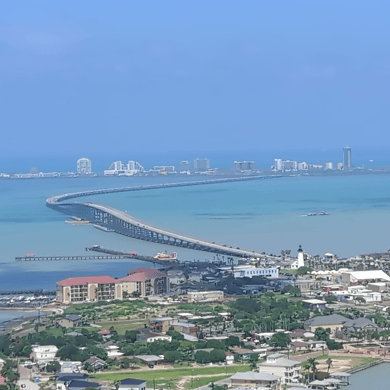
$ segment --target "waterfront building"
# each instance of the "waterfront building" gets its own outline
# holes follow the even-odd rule
[[[332,170],[334,169],[333,164],[332,162],[327,162],[325,166],[325,170]]]
[[[257,389],[257,388],[273,390],[278,389],[282,377],[267,373],[261,373],[248,371],[246,372],[239,372],[230,377],[230,382],[232,387],[236,388],[237,386],[241,386],[242,389],[246,388],[250,388]]]
[[[179,167],[179,172],[183,172],[190,171],[190,165],[188,161],[181,161]]]
[[[234,170],[239,171],[253,171],[256,169],[255,166],[255,162],[253,161],[234,161]]]
[[[104,175],[107,176],[117,175],[122,176],[131,176],[139,173],[143,173],[145,170],[144,168],[139,162],[135,161],[128,161],[128,163],[123,165],[122,161],[115,161],[110,165],[109,169],[104,171]]]
[[[207,158],[202,159],[198,158],[197,157],[194,161],[194,171],[198,172],[202,172],[206,171],[210,169],[210,160]]]
[[[268,278],[278,278],[279,276],[279,271],[277,267],[255,267],[239,266],[234,268],[234,277],[237,278],[251,278],[257,276],[262,276]]]
[[[122,287],[123,294],[128,297],[134,296],[145,297],[169,293],[170,289],[169,290],[170,281],[167,274],[158,270],[145,267],[139,267],[139,268],[129,271],[129,275],[119,280]]]
[[[279,353],[268,355],[268,356],[266,361],[259,364],[259,370],[260,374],[267,373],[281,378],[280,381],[281,385],[299,383],[301,376],[300,372],[301,370],[301,362],[293,360],[288,358],[284,355]]]
[[[68,304],[86,302],[95,302],[111,300],[121,300],[128,297],[144,297],[162,294],[169,292],[169,277],[164,273],[159,270],[141,267],[134,270],[127,276],[121,279],[115,279],[109,276],[74,277],[63,280],[57,283],[57,301],[64,304]]]
[[[92,173],[92,164],[91,159],[83,157],[77,160],[77,173],[84,175],[87,175]]]
[[[163,172],[170,173],[175,173],[175,167],[173,166],[154,166],[154,171],[157,171],[161,173]]]
[[[352,168],[351,155],[351,148],[349,147],[344,147],[343,150],[343,165],[344,169],[350,169]]]
[[[297,167],[299,171],[306,170],[308,170],[308,164],[305,162],[300,162],[302,163],[298,163]]]
[[[297,161],[285,160],[287,161],[282,161],[282,170],[285,171],[297,170],[298,166],[298,165]]]
[[[342,170],[343,168],[343,163],[339,162],[337,166],[338,171],[339,170]]]
[[[281,171],[282,169],[282,160],[280,159],[275,159],[274,168],[275,171]]]

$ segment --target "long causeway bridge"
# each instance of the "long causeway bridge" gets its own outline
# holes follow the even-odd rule
[[[156,189],[161,189],[202,185],[220,184],[224,183],[257,180],[275,178],[281,176],[252,176],[248,177],[231,178],[197,181],[183,182],[164,184],[101,189],[65,194],[52,197],[47,199],[46,204],[49,207],[80,220],[84,220],[120,234],[133,238],[156,243],[190,249],[215,253],[229,256],[244,257],[261,257],[265,255],[259,252],[243,249],[208,241],[177,233],[172,232],[162,228],[156,227],[135,218],[124,212],[111,207],[92,203],[64,202],[73,199],[88,196],[120,192],[142,191]]]

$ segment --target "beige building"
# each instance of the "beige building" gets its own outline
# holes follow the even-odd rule
[[[224,298],[224,293],[225,292],[216,290],[217,291],[188,291],[187,296],[188,302],[197,302],[214,301],[219,300]]]
[[[127,276],[121,279],[115,279],[109,276],[74,277],[57,282],[57,301],[64,304],[68,304],[86,302],[93,302],[113,300],[120,300],[130,297],[144,297],[162,294],[169,292],[169,279],[165,273],[157,270],[144,267],[141,267],[134,270]]]
[[[299,382],[301,376],[300,372],[301,368],[301,362],[286,358],[284,354],[276,353],[268,356],[266,361],[259,364],[259,372],[262,374],[266,373],[281,378],[279,382],[283,385],[286,384],[290,385]]]

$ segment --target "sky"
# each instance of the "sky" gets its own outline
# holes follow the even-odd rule
[[[93,158],[130,160],[155,157],[160,162],[215,155],[254,159],[282,157],[326,155],[341,157],[341,147],[349,145],[356,155],[372,158],[377,152],[385,156],[390,139],[389,124],[390,67],[388,1],[332,0],[327,1],[299,0],[260,1],[198,0],[193,2],[168,0],[124,1],[20,1],[0,2],[0,159],[38,161],[45,158],[63,159],[84,156]]]

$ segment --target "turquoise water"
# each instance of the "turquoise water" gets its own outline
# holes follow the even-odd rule
[[[192,187],[166,189],[140,192],[111,194],[85,198],[85,201],[93,201],[119,208],[139,218],[161,227],[217,242],[278,254],[283,249],[292,249],[294,253],[300,243],[307,252],[314,254],[335,253],[341,256],[349,256],[371,251],[386,251],[389,247],[387,228],[390,214],[390,175],[372,175],[366,176],[326,177],[296,177]],[[15,263],[14,257],[31,253],[38,255],[76,255],[85,253],[85,247],[98,244],[109,248],[152,255],[161,250],[177,251],[181,260],[188,260],[212,258],[212,254],[198,252],[135,240],[117,234],[103,232],[90,226],[75,226],[65,223],[67,217],[46,207],[45,200],[49,196],[92,188],[114,187],[186,180],[172,177],[152,178],[113,178],[18,180],[0,180],[0,289],[42,288],[54,291],[56,281],[71,276],[105,274],[116,276],[124,275],[128,269],[146,264],[141,262],[124,260],[105,263],[101,261],[91,262],[61,262]],[[322,217],[299,217],[299,215],[316,210],[326,210],[331,215]]]
[[[387,362],[362,371],[352,375],[350,378],[351,385],[344,388],[350,390],[369,390],[374,389],[381,390],[390,389],[389,378],[389,372],[390,366]]]

